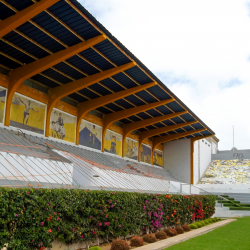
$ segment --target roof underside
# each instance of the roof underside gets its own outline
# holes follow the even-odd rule
[[[169,103],[147,111],[126,118],[119,121],[121,125],[141,120],[187,110],[189,113],[140,129],[141,131],[198,120],[195,124],[171,131],[157,136],[172,134],[206,128],[207,130],[187,137],[215,134],[210,128],[209,128],[190,110],[151,72],[130,52],[99,23],[96,20],[89,12],[75,0],[61,0],[51,7],[3,37],[0,41],[0,65],[8,70],[15,69],[21,66],[42,58],[88,39],[101,35],[102,32],[110,38],[88,49],[32,77],[33,81],[44,86],[45,91],[81,78],[131,62],[132,60],[136,62],[136,66],[90,86],[72,94],[67,97],[68,101],[74,105],[81,102],[96,98],[155,81],[159,84],[147,89],[126,97],[98,108],[95,110],[102,115],[146,104],[168,99],[172,97],[176,100]],[[7,18],[24,9],[38,1],[26,0],[19,1],[13,0],[0,1],[0,16],[2,20]]]

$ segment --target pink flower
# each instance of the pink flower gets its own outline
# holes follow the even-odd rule
[[[18,214],[14,215],[17,217],[18,217]]]
[[[82,238],[85,236],[81,235],[81,239]]]
[[[45,209],[48,210],[48,208]]]
[[[61,219],[59,218],[58,216],[57,220]]]
[[[60,231],[60,228],[58,226],[58,231]]]
[[[72,229],[74,233],[75,229],[75,228]]]
[[[28,194],[30,193],[29,191]]]
[[[114,207],[114,205],[111,205],[111,207]]]
[[[115,192],[114,193],[115,195]]]
[[[102,223],[99,223],[99,226],[102,226]]]
[[[46,205],[49,206],[49,204]]]
[[[41,222],[42,227],[44,224],[44,222]]]
[[[91,232],[94,234],[96,234],[96,232],[94,231]]]
[[[109,215],[106,215],[106,219],[108,216]]]
[[[109,193],[106,194],[109,195]]]
[[[118,225],[121,227],[122,227],[122,225]]]
[[[55,212],[54,213],[55,215]]]

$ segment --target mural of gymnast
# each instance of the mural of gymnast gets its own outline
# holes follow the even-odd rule
[[[26,124],[27,125],[29,119],[30,111],[31,110],[35,112],[39,112],[39,110],[35,110],[35,109],[31,107],[31,102],[29,99],[26,104],[20,97],[18,98],[21,103],[25,106],[25,108],[23,116],[23,124]],[[25,121],[26,118],[26,123]]]

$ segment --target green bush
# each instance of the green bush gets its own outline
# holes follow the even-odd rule
[[[205,220],[202,222],[206,224],[204,225],[209,225],[211,223],[207,220]]]
[[[188,226],[192,229],[198,229],[198,226],[197,225],[193,223],[194,224],[191,224]]]
[[[210,217],[210,219],[208,219],[209,223],[213,223],[213,221]]]
[[[163,195],[128,192],[92,191],[77,189],[52,189],[24,188],[20,189],[4,188],[0,188],[0,249],[4,248],[4,244],[8,243],[8,250],[15,250],[38,249],[41,247],[49,248],[54,240],[58,240],[68,244],[73,244],[79,242],[95,240],[98,235],[106,239],[109,237],[116,237],[129,235],[137,235],[139,231],[144,230],[150,231],[157,230],[162,227],[170,227],[187,223],[188,224],[197,219],[206,219],[211,217],[215,210],[215,196],[203,196]]]
[[[206,223],[204,221],[200,221],[200,223],[203,225],[201,226],[206,226]]]
[[[94,247],[90,247],[89,250],[101,250],[101,248],[97,246],[92,246]]]
[[[214,222],[217,222],[218,221],[217,218],[212,218],[213,223]]]
[[[201,222],[197,222],[195,223],[198,227],[199,228],[203,227],[203,224]]]

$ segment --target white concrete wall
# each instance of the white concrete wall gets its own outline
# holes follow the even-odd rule
[[[184,139],[182,140],[178,140],[164,143],[164,168],[168,170],[172,175],[174,177],[179,180],[183,182],[190,183],[190,154],[191,146],[190,139]]]
[[[200,140],[200,179],[204,173],[211,162],[211,143],[204,139],[202,140]]]
[[[196,186],[205,190],[208,192],[213,193],[250,193],[250,185],[243,184],[243,185],[225,184],[197,184]]]
[[[200,179],[199,175],[200,175],[199,171],[199,167],[198,152],[199,148],[198,150],[199,143],[200,142],[196,141],[194,143],[194,157],[193,161],[194,165],[194,184],[198,183],[199,179]]]
[[[212,154],[217,154],[217,150],[218,150],[216,143],[212,142],[212,146],[211,144],[212,148]]]

